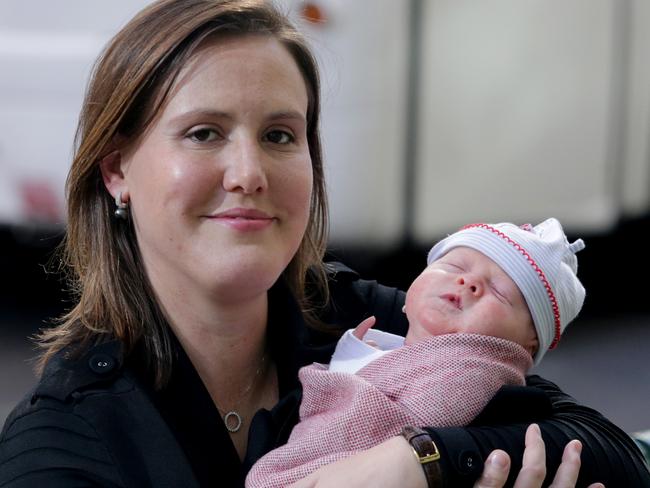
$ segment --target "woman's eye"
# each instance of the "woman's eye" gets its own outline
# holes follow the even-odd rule
[[[200,128],[190,132],[187,137],[194,142],[210,142],[215,140],[219,137],[217,133],[214,129],[208,128]]]
[[[274,144],[288,144],[293,143],[295,139],[293,135],[286,131],[282,130],[273,130],[265,133],[265,139],[270,142]]]

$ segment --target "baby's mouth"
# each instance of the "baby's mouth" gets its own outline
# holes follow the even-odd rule
[[[448,302],[454,306],[458,309],[461,310],[463,309],[462,304],[462,300],[460,296],[455,294],[445,294],[439,297]]]

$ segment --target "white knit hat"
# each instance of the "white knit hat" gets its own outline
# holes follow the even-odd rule
[[[539,347],[533,361],[538,364],[548,349],[553,349],[557,344],[564,329],[577,315],[584,302],[585,290],[577,276],[577,260],[575,253],[586,247],[581,239],[569,244],[558,219],[550,218],[536,226],[528,224],[519,226],[509,223],[488,224],[482,223],[468,225],[439,242],[430,250],[427,261],[429,265],[454,248],[463,246],[475,249],[490,258],[506,272],[519,288],[529,308],[537,332]]]

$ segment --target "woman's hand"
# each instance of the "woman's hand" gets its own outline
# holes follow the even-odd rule
[[[413,455],[412,449],[404,438],[398,435],[379,445],[350,457],[323,467],[304,479],[291,485],[290,488],[338,488],[342,486],[353,488],[357,487],[390,488],[427,488],[427,483],[422,468]],[[540,488],[546,475],[545,449],[539,428],[535,423],[526,430],[526,445],[521,469],[515,483],[514,488]],[[505,485],[510,467],[510,458],[504,451],[496,450],[488,456],[481,478],[475,483],[474,488],[501,488]],[[562,460],[550,488],[574,488],[580,467],[580,455],[582,446],[579,441],[575,440],[568,443],[564,451]],[[605,488],[601,483],[594,483],[587,488]]]
[[[540,488],[546,475],[545,447],[539,428],[536,424],[531,424],[527,430],[525,441],[526,445],[522,462],[522,466],[513,488]],[[550,488],[571,488],[575,487],[580,467],[580,455],[582,446],[579,441],[573,440],[566,445],[561,462]],[[510,458],[506,452],[499,450],[494,450],[486,461],[482,477],[475,483],[474,488],[502,488],[506,482],[510,466]],[[605,488],[601,483],[596,483],[589,486],[589,488]]]
[[[319,469],[306,478],[290,485],[290,488],[365,488],[371,486],[375,488],[427,488],[427,484],[422,467],[418,463],[408,442],[401,435],[390,439],[372,448],[342,460],[323,467]]]

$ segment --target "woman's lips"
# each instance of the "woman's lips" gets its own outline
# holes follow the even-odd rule
[[[238,208],[233,208],[208,216],[209,219],[238,231],[255,231],[264,229],[271,225],[277,219],[262,211],[256,209]]]

